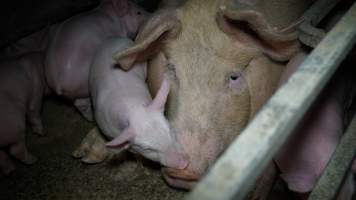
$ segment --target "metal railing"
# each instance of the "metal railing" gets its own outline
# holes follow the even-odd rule
[[[355,42],[356,34],[356,2],[343,17],[310,54],[305,60],[294,74],[290,78],[287,83],[277,90],[276,92],[240,135],[223,154],[212,167],[209,172],[187,197],[188,200],[212,200],[243,199],[272,158],[286,140],[312,103],[331,77],[347,54]],[[315,197],[316,193],[314,191],[309,198],[320,199]],[[352,158],[356,150],[353,150]]]

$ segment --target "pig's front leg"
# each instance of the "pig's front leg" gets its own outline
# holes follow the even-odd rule
[[[2,150],[0,150],[0,169],[3,174],[8,175],[13,171],[16,169],[16,168],[10,159],[9,160],[7,153]]]
[[[105,145],[106,142],[103,136],[102,136],[97,128],[93,128],[86,136],[82,141],[79,147],[74,151],[73,150],[72,156],[76,158],[81,158],[82,162],[90,164],[94,164],[99,163],[103,161],[108,157],[109,153]]]
[[[74,105],[79,111],[85,119],[89,121],[93,121],[94,120],[93,117],[92,107],[91,103],[90,98],[83,98],[81,99],[77,99],[74,101]]]

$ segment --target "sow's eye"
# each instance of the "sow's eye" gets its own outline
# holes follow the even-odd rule
[[[244,90],[246,86],[246,82],[244,78],[242,73],[233,72],[228,75],[229,81],[228,86],[232,91],[235,94],[241,94],[243,90]]]

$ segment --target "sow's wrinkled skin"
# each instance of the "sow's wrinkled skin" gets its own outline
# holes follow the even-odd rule
[[[88,120],[92,119],[89,96],[88,80],[90,64],[96,50],[103,41],[110,36],[135,37],[138,28],[146,16],[146,12],[136,5],[126,0],[103,0],[100,6],[91,11],[80,14],[52,27],[50,33],[49,44],[46,59],[46,78],[50,88],[57,94],[73,100],[75,105]]]
[[[31,53],[9,60],[0,61],[0,106],[1,110],[0,121],[0,169],[4,174],[8,174],[14,170],[15,166],[8,157],[7,152],[14,157],[26,164],[32,164],[37,160],[33,155],[29,153],[26,147],[25,140],[26,120],[29,122],[32,128],[33,132],[42,135],[44,134],[42,123],[40,116],[40,111],[42,103],[42,98],[47,90],[45,82],[43,66],[43,58],[41,54],[37,53]]]
[[[288,15],[276,17],[280,20],[266,19],[259,10],[266,10],[270,9],[252,9],[262,5],[271,6],[279,4],[259,4],[260,1],[246,1],[240,2],[240,9],[229,9],[229,5],[225,1],[211,0],[190,0],[177,9],[164,9],[155,13],[140,30],[133,47],[115,54],[114,57],[123,69],[130,69],[132,63],[151,58],[148,68],[148,84],[153,95],[158,90],[162,77],[163,66],[171,62],[176,68],[177,80],[171,80],[173,85],[168,103],[168,118],[172,127],[177,133],[178,140],[190,158],[189,165],[183,170],[168,168],[162,170],[166,181],[172,186],[182,188],[191,189],[222,152],[247,124],[276,89],[280,76],[285,64],[300,50],[296,32],[293,26],[306,7],[305,2],[301,1],[294,2],[292,6],[281,7],[277,10],[285,10]]]
[[[312,190],[331,157],[342,136],[343,131],[344,119],[347,109],[355,95],[356,89],[356,82],[354,78],[356,75],[356,70],[352,69],[355,64],[355,58],[351,63],[349,58],[340,68],[341,69],[325,88],[314,104],[287,141],[281,149],[275,158],[277,164],[281,171],[281,177],[287,183],[290,190],[297,192],[302,199],[306,199]],[[288,79],[304,59],[307,54],[301,53],[292,59],[282,75],[280,85],[287,81]],[[352,174],[349,174],[337,199],[340,200],[352,199],[352,195],[354,191],[355,186]]]
[[[122,49],[132,46],[132,41],[126,38],[113,38],[104,42],[94,57],[91,67],[89,81],[90,89],[96,121],[99,127],[108,138],[114,138],[111,142],[107,143],[107,147],[117,150],[121,150],[128,149],[133,152],[141,155],[151,160],[159,162],[164,166],[183,169],[188,165],[188,160],[179,145],[164,115],[164,108],[169,91],[169,80],[165,78],[159,91],[153,101],[145,81],[146,79],[146,63],[138,63],[133,66],[132,70],[126,72],[118,68],[112,58],[112,54],[116,51]]]

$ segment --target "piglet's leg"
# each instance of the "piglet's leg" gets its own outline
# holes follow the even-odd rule
[[[83,99],[78,99],[74,101],[74,105],[79,111],[85,119],[89,121],[93,121],[93,116],[92,107],[91,103],[90,98],[81,98]]]
[[[16,158],[25,164],[32,164],[36,162],[37,160],[37,158],[30,153],[28,151],[24,140],[20,140],[20,141],[11,145],[9,149],[9,153]]]
[[[37,81],[34,85],[34,89],[30,102],[30,104],[26,113],[27,117],[27,119],[31,125],[33,132],[39,135],[43,135],[45,134],[44,131],[41,118],[41,110],[43,95],[43,91],[42,87],[40,87],[38,82]]]
[[[29,112],[29,117],[28,119],[31,125],[33,132],[39,135],[45,135],[44,129],[42,123],[42,121],[40,115],[40,110],[38,109],[39,110],[35,110],[31,112]]]
[[[0,150],[0,169],[3,174],[8,175],[13,171],[15,170],[15,167],[11,160],[9,159],[5,151]]]
[[[81,145],[72,153],[72,156],[76,158],[81,158],[81,161],[85,163],[92,164],[99,163],[103,161],[108,157],[109,153],[105,145],[106,141],[100,133],[97,128],[93,128],[82,141]]]

